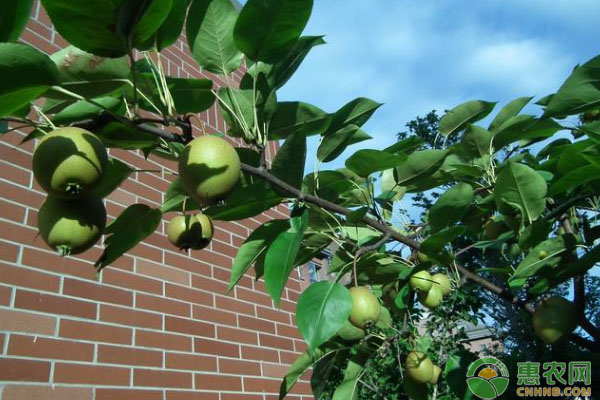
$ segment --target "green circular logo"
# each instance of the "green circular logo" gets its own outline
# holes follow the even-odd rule
[[[507,367],[499,360],[493,357],[485,357],[471,363],[468,369],[466,380],[469,388],[473,394],[483,399],[494,399],[502,395],[507,389],[509,382],[509,375]]]

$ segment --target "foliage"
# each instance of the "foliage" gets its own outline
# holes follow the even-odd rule
[[[538,114],[521,113],[533,98],[518,98],[496,111],[496,102],[473,100],[454,107],[440,118],[433,112],[407,125],[413,135],[400,134],[398,143],[383,150],[363,146],[345,161],[345,168],[333,170],[326,167],[349,147],[371,138],[362,128],[382,104],[360,96],[330,113],[304,102],[278,102],[277,92],[291,77],[312,48],[323,43],[322,37],[301,37],[312,10],[313,0],[248,0],[239,13],[227,0],[97,0],[45,0],[41,1],[58,32],[74,46],[50,57],[27,45],[12,43],[22,31],[32,2],[10,0],[3,6],[0,51],[0,118],[5,122],[35,128],[25,140],[37,139],[59,126],[70,125],[92,130],[106,145],[178,161],[193,138],[193,115],[217,104],[228,126],[227,134],[237,146],[242,171],[234,189],[225,198],[201,199],[185,192],[179,179],[172,183],[160,208],[134,204],[106,227],[105,249],[96,264],[99,272],[151,234],[167,213],[200,210],[215,220],[237,220],[252,217],[282,203],[290,206],[291,218],[262,225],[247,239],[234,261],[230,289],[252,268],[277,306],[290,272],[331,245],[335,249],[331,264],[334,281],[312,284],[301,296],[296,313],[300,330],[309,347],[285,377],[279,396],[283,399],[303,372],[314,365],[313,388],[316,398],[324,398],[328,384],[338,384],[331,391],[333,400],[373,396],[371,388],[399,392],[400,380],[381,382],[387,367],[402,371],[407,351],[416,349],[440,364],[448,361],[442,383],[424,389],[439,398],[465,397],[467,392],[461,372],[473,355],[461,349],[454,334],[459,321],[477,318],[480,303],[491,309],[504,300],[519,310],[510,328],[526,327],[537,300],[573,280],[579,327],[568,344],[581,359],[590,359],[600,345],[597,316],[586,316],[586,307],[598,305],[598,295],[588,295],[595,280],[583,279],[599,260],[600,124],[596,110],[600,102],[600,56],[578,66],[555,94],[537,100]],[[342,278],[370,287],[394,318],[365,327],[367,336],[355,342],[346,342],[335,334],[346,324],[352,305]],[[451,278],[453,289],[422,329],[418,329],[422,311],[407,283],[413,273],[423,269],[444,270]],[[184,30],[197,66],[220,76],[219,89],[208,79],[166,77],[159,54]],[[131,171],[111,159],[95,197],[107,196],[128,178]],[[420,219],[399,223],[393,218],[406,192],[425,208]],[[306,136],[320,135],[317,169],[305,175]],[[270,168],[265,159],[265,149],[273,140],[285,140]],[[245,59],[247,69],[238,87],[232,83],[232,74]],[[218,174],[200,163],[195,167],[204,174]],[[580,124],[573,122],[583,112]]]

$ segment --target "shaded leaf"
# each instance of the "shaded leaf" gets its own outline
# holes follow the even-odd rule
[[[99,183],[93,190],[93,195],[99,198],[103,198],[108,196],[122,184],[131,174],[134,170],[126,164],[114,158],[109,158]]]
[[[469,209],[474,197],[474,192],[471,186],[465,183],[459,183],[450,188],[440,196],[430,209],[428,215],[428,220],[433,233],[441,229],[459,222]]]
[[[57,125],[67,125],[76,122],[88,119],[92,119],[105,112],[105,108],[117,112],[124,104],[122,99],[110,97],[104,97],[102,98],[94,99],[95,102],[103,106],[104,108],[99,107],[86,101],[79,101],[68,106],[53,117],[52,118],[53,123]]]
[[[546,206],[546,201],[547,185],[545,180],[534,170],[523,164],[510,162],[502,170],[497,178],[494,192],[496,203],[500,212],[510,214],[510,210],[515,208],[520,211],[524,220],[530,223],[536,220],[543,212]]]
[[[263,180],[245,187],[241,187],[237,189],[224,200],[223,204],[212,206],[205,210],[205,214],[210,215],[213,219],[230,221],[233,220],[238,220],[255,216],[279,204],[283,199],[280,195],[276,193],[270,185]]]
[[[242,9],[234,28],[234,36],[236,47],[252,60],[256,61],[275,62],[289,52],[299,38],[307,23],[312,10],[313,0],[248,0]]]
[[[365,149],[358,151],[348,158],[345,163],[346,167],[360,176],[366,177],[375,172],[384,170],[396,167],[402,164],[407,158],[407,156],[391,154],[387,152],[377,150]]]
[[[6,116],[26,106],[46,92],[48,88],[58,83],[58,72],[54,64],[49,57],[37,50],[27,45],[12,43],[0,43],[0,83],[0,117]]]
[[[105,240],[105,248],[103,253],[94,265],[100,270],[109,265],[126,252],[131,249],[155,231],[161,221],[162,215],[161,211],[142,204],[134,204],[126,209],[110,224],[106,228],[104,233],[110,235]]]
[[[273,140],[284,139],[291,134],[301,129],[305,132],[306,136],[310,136],[323,133],[327,128],[330,122],[330,115],[319,108],[310,104],[301,102],[282,102],[277,104],[277,107],[271,119],[269,127],[269,140]]]
[[[25,27],[29,19],[34,0],[3,0],[0,4],[0,42],[14,42],[19,38]]]
[[[444,150],[423,150],[421,151],[417,151],[409,155],[407,160],[400,166],[395,169],[395,178],[398,185],[403,186],[410,185],[417,181],[434,173],[442,164],[448,152]]]
[[[354,125],[360,127],[365,124],[372,115],[382,104],[366,98],[356,98],[345,105],[332,115],[331,119],[331,123],[326,131],[325,136],[337,133],[341,129],[350,125]]]
[[[306,138],[303,131],[299,130],[288,137],[288,138],[279,149],[273,162],[271,170],[274,175],[286,183],[300,190],[303,179],[306,157]]]
[[[210,108],[213,104],[216,96],[212,93],[213,83],[210,79],[194,79],[170,78],[167,78],[167,85],[172,96],[177,110],[180,114],[193,113],[200,113]]]

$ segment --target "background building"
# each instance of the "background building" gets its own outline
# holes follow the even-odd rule
[[[226,292],[233,258],[249,232],[270,218],[286,218],[287,209],[281,206],[255,218],[239,222],[217,222],[215,238],[208,249],[187,254],[177,251],[165,238],[166,224],[175,214],[166,215],[157,232],[109,267],[97,278],[92,264],[102,252],[99,245],[80,256],[61,258],[47,248],[37,235],[36,216],[45,196],[31,175],[31,157],[35,143],[19,144],[27,132],[5,134],[0,140],[0,400],[101,400],[120,399],[167,400],[257,400],[276,399],[282,377],[290,364],[305,348],[295,325],[295,304],[307,280],[302,281],[294,272],[284,292],[280,310],[275,309],[261,282],[246,276],[230,294]],[[134,202],[159,206],[176,169],[175,163],[122,150],[111,149],[110,154],[138,169],[154,169],[161,173],[136,173],[106,200],[110,220]],[[51,55],[68,44],[55,32],[42,7],[36,2],[30,22],[21,40]],[[209,77],[217,85],[224,84],[215,75],[201,73],[189,53],[186,39],[182,38],[164,52],[163,64],[168,75],[178,77]],[[224,131],[225,125],[214,106],[200,116],[209,132]],[[296,386],[292,399],[312,399],[309,382],[303,381]],[[272,158],[276,150],[274,142],[268,149],[267,157]],[[234,80],[239,81],[243,72],[234,73]]]

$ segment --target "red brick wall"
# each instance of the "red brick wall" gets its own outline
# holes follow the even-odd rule
[[[215,237],[209,249],[188,254],[179,252],[168,243],[165,234],[168,221],[174,215],[166,215],[157,232],[108,268],[97,278],[92,264],[102,252],[99,245],[81,256],[61,258],[48,249],[37,236],[36,215],[45,195],[34,181],[30,169],[34,142],[18,146],[26,132],[12,132],[0,138],[0,400],[66,399],[73,400],[143,399],[182,400],[192,399],[233,400],[276,399],[281,377],[304,346],[295,326],[294,313],[302,282],[292,278],[284,292],[281,310],[275,310],[261,283],[246,276],[231,294],[225,293],[231,264],[237,248],[254,228],[268,219],[285,217],[285,208],[272,210],[261,216],[240,222],[217,222]],[[159,206],[177,165],[158,159],[145,160],[141,154],[111,149],[110,154],[137,168],[161,170],[158,174],[139,173],[105,200],[110,220],[134,202]],[[37,4],[22,41],[51,54],[67,44],[54,30],[46,14]],[[163,61],[169,75],[201,77],[183,39],[165,51]],[[225,126],[214,107],[201,115],[209,130],[221,132]],[[290,398],[311,399],[309,382],[302,381]],[[273,143],[268,154],[270,158],[277,148]],[[223,82],[211,75],[217,85]]]

